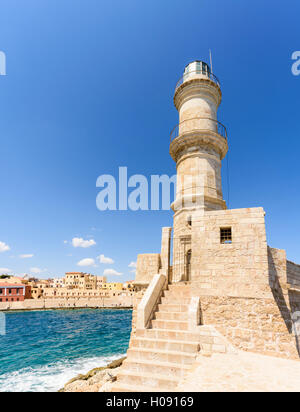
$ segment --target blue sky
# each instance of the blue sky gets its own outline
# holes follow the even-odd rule
[[[300,263],[299,170],[300,133],[299,110],[300,76],[292,76],[292,52],[300,49],[299,0],[288,0],[283,3],[271,1],[201,0],[150,0],[0,0],[0,49],[7,54],[7,76],[0,76],[0,146],[1,150],[0,177],[0,241],[11,249],[0,253],[0,268],[8,268],[17,273],[28,273],[33,267],[41,270],[40,277],[62,276],[65,271],[82,270],[101,275],[105,269],[112,269],[124,275],[108,278],[122,281],[135,277],[128,265],[135,260],[138,253],[160,251],[161,226],[172,226],[172,213],[167,211],[153,212],[100,212],[96,207],[96,178],[103,173],[117,175],[119,166],[127,166],[129,174],[175,174],[175,165],[169,154],[169,132],[178,122],[178,115],[172,101],[174,87],[186,64],[195,59],[208,60],[208,48],[212,49],[215,73],[222,83],[223,99],[218,119],[228,127],[230,149],[229,158],[230,208],[263,206],[266,211],[268,243],[274,247],[287,249],[288,258]],[[101,254],[114,260],[114,264],[97,263],[97,267],[80,267],[76,264],[83,259],[94,259]],[[71,246],[74,237],[95,241],[95,245],[85,248]],[[224,197],[228,201],[227,168],[223,163]],[[19,258],[23,254],[35,255],[30,258]]]

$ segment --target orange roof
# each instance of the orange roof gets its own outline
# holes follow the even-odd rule
[[[67,275],[68,274],[85,274],[82,272],[66,272],[65,274]]]

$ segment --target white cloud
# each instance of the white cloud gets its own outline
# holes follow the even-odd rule
[[[95,260],[91,258],[86,258],[84,259],[83,259],[76,264],[79,266],[95,266]]]
[[[136,269],[134,269],[130,271],[130,273],[134,273],[135,274],[136,273]]]
[[[22,254],[18,256],[22,259],[31,258],[35,255],[31,254]]]
[[[42,269],[38,267],[31,267],[30,270],[31,273],[38,274],[45,272],[47,272],[47,269]]]
[[[64,240],[64,244],[67,244],[69,242],[66,240]]]
[[[77,248],[78,247],[84,248],[88,248],[97,244],[96,243],[93,239],[87,240],[83,240],[85,239],[81,238],[76,237],[72,239],[72,243],[73,247]]]
[[[0,274],[5,274],[10,273],[13,271],[11,269],[7,268],[0,268]]]
[[[0,253],[5,252],[10,250],[10,247],[6,244],[5,243],[0,241]]]
[[[133,261],[127,266],[130,268],[136,268],[137,266],[137,262],[133,262]]]
[[[98,255],[98,258],[100,262],[100,263],[107,264],[114,264],[114,260],[108,257],[105,257],[102,253],[99,257]]]
[[[124,274],[116,271],[117,270],[111,269],[105,269],[103,273],[104,276],[120,276]]]

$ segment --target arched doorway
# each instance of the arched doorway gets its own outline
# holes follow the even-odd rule
[[[192,251],[193,250],[189,249],[186,254],[186,281],[190,281],[191,279],[191,265],[192,255]]]

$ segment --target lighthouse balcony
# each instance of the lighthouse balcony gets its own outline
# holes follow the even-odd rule
[[[189,119],[183,121],[174,127],[170,134],[170,143],[175,139],[181,135],[191,131],[198,132],[205,132],[210,131],[218,135],[223,139],[227,140],[227,129],[223,124],[216,120],[210,118],[200,117],[197,117]]]
[[[178,156],[181,152],[189,147],[210,147],[219,153],[221,159],[224,158],[228,150],[228,136],[226,127],[218,121],[210,118],[200,117],[197,117],[188,119],[175,126],[170,135],[170,153],[173,159],[177,161]]]

